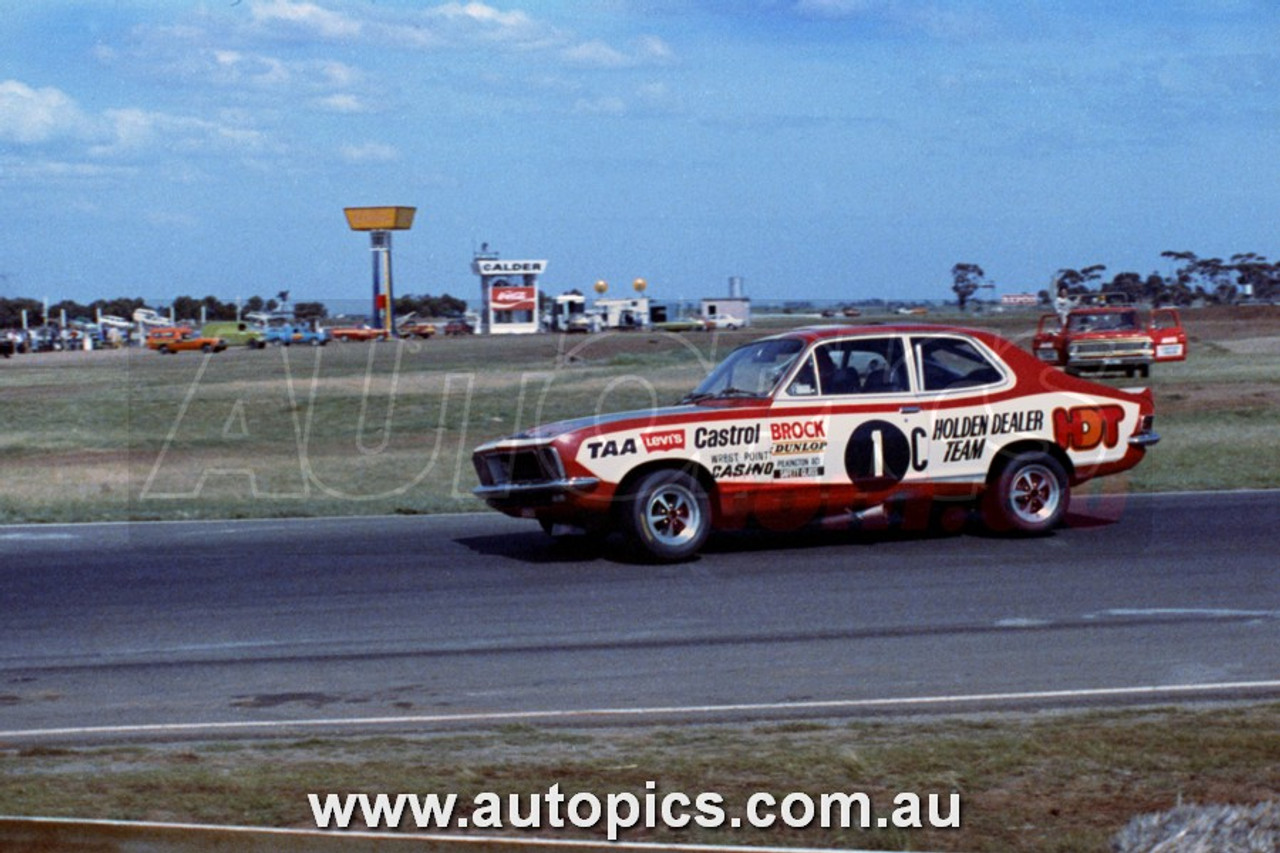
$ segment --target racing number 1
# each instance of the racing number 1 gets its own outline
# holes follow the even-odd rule
[[[919,441],[922,430],[914,429],[911,441],[897,425],[883,420],[872,420],[859,425],[854,431],[845,450],[845,468],[852,482],[861,489],[871,491],[887,488],[902,480],[908,470],[923,471],[927,465],[927,459],[923,458]]]

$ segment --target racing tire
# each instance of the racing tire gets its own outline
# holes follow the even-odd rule
[[[1012,456],[1000,470],[990,485],[983,500],[983,515],[986,525],[994,531],[1027,534],[1046,533],[1060,524],[1065,515],[1070,498],[1069,480],[1062,465],[1049,454],[1038,451],[1029,451]]]
[[[639,480],[624,503],[624,532],[658,562],[676,562],[688,559],[700,550],[710,533],[712,516],[710,500],[702,484],[691,474],[681,470],[665,469],[649,473]]]

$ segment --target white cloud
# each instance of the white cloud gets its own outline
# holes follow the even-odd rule
[[[656,36],[644,36],[635,40],[631,50],[627,51],[620,50],[600,40],[593,40],[580,43],[565,49],[561,54],[564,59],[575,65],[600,68],[627,68],[645,65],[670,63],[674,58],[674,52],[666,42]]]
[[[227,50],[212,50],[210,54],[216,77],[221,82],[234,85],[250,85],[276,88],[288,84],[293,76],[285,63],[272,57]]]
[[[358,70],[344,63],[335,61],[326,61],[319,64],[319,71],[324,81],[333,86],[340,88],[350,87],[359,82],[362,76]]]
[[[130,155],[150,151],[202,153],[233,151],[238,153],[262,151],[267,145],[267,139],[261,131],[229,123],[131,108],[106,110],[102,118],[107,142],[92,147],[89,153],[99,157]]]
[[[637,41],[637,55],[642,58],[654,62],[668,62],[674,60],[675,54],[671,47],[661,38],[654,36],[642,36]]]
[[[878,9],[884,5],[883,0],[799,0],[795,5],[796,11],[803,15],[816,17],[831,18],[847,17],[866,13]]]
[[[626,111],[626,105],[622,98],[610,96],[605,96],[593,99],[581,98],[574,105],[574,112],[580,114],[614,116],[623,115]]]
[[[0,158],[0,174],[6,182],[27,182],[48,185],[54,183],[97,183],[136,176],[138,170],[132,167],[108,166],[92,163],[44,159]]]
[[[39,144],[59,137],[84,135],[88,130],[89,122],[74,101],[61,90],[51,87],[35,88],[16,80],[0,81],[0,139],[23,144]]]
[[[266,3],[260,0],[251,6],[251,15],[256,24],[267,26],[280,25],[326,39],[352,39],[360,37],[363,31],[362,23],[338,12],[331,11],[314,3],[289,0],[270,0]]]
[[[624,67],[631,64],[631,58],[601,41],[590,41],[579,44],[567,49],[562,53],[565,59],[576,64],[607,68],[615,68]]]
[[[544,45],[549,42],[559,40],[560,36],[555,28],[538,22],[522,11],[504,12],[480,2],[450,2],[434,8],[429,13],[430,18],[439,23],[450,25],[448,34],[456,37],[477,38],[486,41],[529,47]]]
[[[377,163],[390,162],[399,158],[399,152],[392,146],[381,143],[371,142],[357,145],[351,144],[342,146],[339,151],[343,159],[353,163]]]
[[[369,108],[359,96],[347,93],[336,93],[316,101],[317,105],[325,111],[344,114],[355,114],[368,112]]]

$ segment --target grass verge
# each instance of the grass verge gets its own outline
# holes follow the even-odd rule
[[[284,740],[64,749],[0,748],[0,813],[313,828],[307,793],[457,793],[464,803],[480,792],[520,795],[522,804],[556,783],[567,797],[579,792],[648,794],[717,792],[729,815],[739,815],[752,793],[867,793],[877,818],[890,813],[897,792],[942,795],[944,817],[950,793],[961,796],[959,829],[821,828],[627,830],[626,840],[946,851],[1100,851],[1133,816],[1186,803],[1253,803],[1273,798],[1280,787],[1280,705],[1030,714],[851,722],[804,722],[578,730],[513,726],[473,734],[375,738]],[[544,829],[528,835],[599,838],[600,832]]]

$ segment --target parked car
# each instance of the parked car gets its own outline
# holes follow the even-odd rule
[[[221,352],[227,348],[227,342],[222,338],[199,335],[188,326],[154,328],[147,333],[146,346],[163,354],[170,354],[182,351],[201,351],[206,353]]]
[[[447,336],[469,335],[474,333],[474,327],[469,323],[462,319],[452,319],[447,322],[444,328],[444,334]]]
[[[1044,362],[1057,365],[1072,373],[1121,371],[1127,376],[1148,376],[1151,363],[1186,360],[1189,341],[1177,310],[1172,308],[1154,309],[1147,318],[1133,305],[1116,306],[1097,305],[1072,308],[1063,317],[1053,313],[1041,316],[1031,350]]]
[[[397,331],[401,338],[415,338],[426,339],[434,336],[437,332],[437,326],[432,323],[420,321],[416,321],[401,325]]]
[[[269,324],[264,331],[264,341],[274,346],[284,346],[299,345],[322,346],[328,343],[329,337],[329,332],[322,328],[313,328],[309,326],[300,324]]]
[[[712,529],[736,529],[753,522],[774,530],[842,516],[855,521],[883,507],[976,508],[992,529],[1029,533],[1048,532],[1062,521],[1073,485],[1134,467],[1156,441],[1151,392],[1119,390],[1062,373],[1010,342],[988,332],[943,326],[812,327],[769,337],[736,349],[691,393],[673,407],[589,417],[541,426],[478,447],[472,457],[480,484],[474,494],[508,515],[537,520],[549,533],[565,526],[593,532],[621,531],[657,561],[681,560],[698,552]]]
[[[713,315],[702,318],[702,323],[705,330],[735,330],[743,327],[743,322],[741,319],[731,315]]]
[[[355,341],[366,341],[387,340],[391,337],[385,328],[374,328],[363,324],[363,326],[331,327],[327,330],[330,337],[335,340],[344,342]]]
[[[265,332],[259,327],[243,321],[216,321],[205,324],[202,330],[202,335],[206,337],[222,338],[229,346],[244,346],[257,349],[265,348]]]

